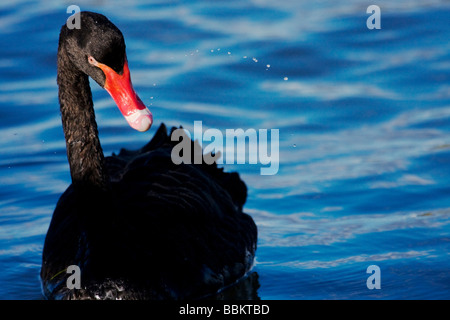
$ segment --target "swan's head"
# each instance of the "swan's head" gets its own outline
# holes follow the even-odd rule
[[[131,127],[139,131],[147,131],[151,126],[153,121],[151,112],[147,108],[135,92],[132,85],[126,55],[124,38],[120,30],[104,16],[100,14],[89,12],[80,12],[80,29],[70,29],[65,25],[61,28],[60,47],[64,47],[69,56],[72,63],[80,70],[88,75],[93,79],[110,94],[125,118]]]

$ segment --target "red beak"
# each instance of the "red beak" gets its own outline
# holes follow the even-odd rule
[[[134,90],[131,82],[130,73],[128,66],[127,59],[125,58],[122,75],[120,75],[107,65],[97,62],[91,55],[88,59],[89,63],[100,68],[104,72],[106,79],[104,87],[116,103],[121,112],[131,127],[139,131],[147,131],[151,126],[153,121],[152,114],[137,95]]]

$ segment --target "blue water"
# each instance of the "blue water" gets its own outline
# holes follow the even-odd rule
[[[202,121],[204,129],[279,129],[279,172],[272,176],[260,175],[261,164],[224,164],[227,171],[237,170],[248,185],[249,195],[245,210],[254,217],[259,229],[259,243],[255,269],[259,284],[257,295],[262,299],[450,299],[450,5],[448,1],[334,1],[263,0],[215,1],[156,1],[118,1],[78,1],[81,9],[103,13],[119,27],[125,35],[132,80],[136,90],[152,111],[156,124],[180,125],[191,131],[195,121]],[[70,182],[57,96],[56,75],[56,53],[59,29],[69,16],[65,9],[72,3],[16,0],[0,3],[0,201],[0,299],[41,299],[39,272],[43,242],[56,201]],[[106,92],[92,81],[93,92],[102,145],[106,155],[119,151],[121,147],[139,148],[154,135],[157,125],[147,133],[136,132],[129,127]],[[381,30],[368,30],[366,7],[376,3],[381,9]],[[379,265],[381,289],[368,290],[366,268],[371,265]]]

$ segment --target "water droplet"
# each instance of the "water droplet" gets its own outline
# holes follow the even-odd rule
[[[291,145],[295,148],[296,148],[296,144]]]
[[[269,68],[272,66],[269,64],[267,64],[266,67]]]
[[[255,63],[259,61],[254,57],[253,56],[253,60]]]
[[[287,81],[288,79],[288,77],[284,77],[284,81]]]

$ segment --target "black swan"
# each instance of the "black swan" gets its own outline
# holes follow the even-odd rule
[[[99,140],[88,76],[108,91],[131,126],[144,132],[152,125],[152,116],[134,91],[130,79],[123,36],[120,30],[103,15],[90,12],[81,12],[81,29],[69,29],[65,24],[61,28],[57,58],[57,81],[59,88],[59,101],[72,182],[57,203],[44,244],[41,277],[43,292],[47,299],[193,299],[207,297],[245,277],[253,264],[257,239],[257,229],[253,219],[241,211],[247,196],[247,188],[237,173],[226,173],[215,164],[174,164],[171,159],[171,150],[177,142],[172,142],[165,126],[161,125],[150,142],[138,151],[121,150],[118,155],[104,157]],[[80,267],[81,288],[69,288],[66,283],[70,273],[66,272],[70,264]]]

